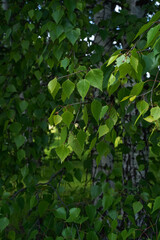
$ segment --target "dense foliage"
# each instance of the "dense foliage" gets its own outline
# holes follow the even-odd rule
[[[0,239],[21,240],[42,239],[46,240],[81,239],[93,240],[102,239],[114,240],[119,239],[160,239],[160,174],[159,170],[160,142],[160,83],[159,77],[160,53],[160,11],[156,12],[155,5],[151,4],[151,18],[147,13],[147,3],[145,7],[146,14],[143,19],[129,14],[128,4],[124,1],[113,1],[113,6],[121,4],[122,10],[118,12],[113,11],[109,19],[95,24],[94,16],[103,8],[103,4],[96,4],[94,8],[95,1],[45,1],[39,0],[35,1],[10,3],[7,10],[0,8],[0,57],[0,128],[1,132],[0,141],[1,145],[0,160]],[[112,46],[107,54],[104,47],[92,38],[97,35],[103,40],[110,39]],[[97,168],[97,175],[93,173],[93,160],[99,167],[104,157],[108,163],[102,168]]]

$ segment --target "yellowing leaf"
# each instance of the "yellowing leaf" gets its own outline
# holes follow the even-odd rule
[[[136,96],[132,96],[134,97],[130,97],[129,101],[131,102],[135,100],[136,98]]]
[[[155,121],[153,117],[151,116],[147,116],[149,117],[144,118],[145,121],[150,122],[150,123]]]
[[[120,102],[122,102],[128,99],[129,98],[131,97],[129,96],[125,96],[125,98],[124,96]]]

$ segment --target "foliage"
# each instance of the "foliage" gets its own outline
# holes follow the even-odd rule
[[[160,36],[159,11],[155,14],[149,22],[132,16],[128,16],[127,10],[122,10],[119,14],[113,13],[114,21],[110,27],[116,33],[117,47],[120,41],[121,36],[127,34],[128,49],[120,49],[112,48],[113,53],[110,57],[103,54],[103,47],[90,42],[89,38],[94,34],[101,34],[102,39],[108,34],[108,30],[100,30],[90,20],[101,6],[97,5],[92,11],[86,9],[87,3],[92,5],[94,1],[62,1],[45,2],[40,0],[30,2],[11,4],[7,11],[0,9],[1,23],[0,29],[1,35],[0,88],[0,104],[1,110],[0,121],[1,135],[0,140],[1,144],[0,165],[1,176],[0,183],[1,187],[0,212],[0,239],[43,239],[47,240],[80,239],[94,240],[99,239],[158,239],[160,235],[159,212],[160,208],[159,173],[159,153],[160,107],[159,94]],[[137,171],[140,176],[136,185],[132,180],[131,172],[127,179],[123,176],[123,163],[122,156],[130,151],[130,146],[126,146],[125,140],[128,136],[136,147],[135,151],[143,153],[147,144],[149,148],[149,159],[145,159],[144,154],[137,156]],[[92,161],[96,158],[96,164],[100,164],[102,158],[111,154],[114,158],[113,168],[107,167],[106,172],[99,171],[95,184],[92,184]],[[121,26],[121,31],[117,32],[117,23]],[[97,67],[99,62],[105,62],[101,67]],[[128,17],[127,28],[123,25]],[[125,120],[130,113],[130,122]],[[146,72],[150,72],[150,78],[146,77]],[[138,21],[134,30],[132,26]],[[141,137],[145,134],[146,141]],[[106,25],[109,29],[109,19]],[[130,22],[133,22],[130,30]]]

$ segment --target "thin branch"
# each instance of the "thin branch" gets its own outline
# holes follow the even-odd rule
[[[65,168],[63,168],[61,169],[55,173],[50,177],[49,181],[48,181],[44,183],[39,183],[34,186],[39,186],[50,185],[51,182],[54,178],[65,170]],[[27,190],[27,187],[25,187],[15,192],[10,198],[11,200],[15,198],[18,194],[23,192]]]
[[[69,208],[68,207],[63,201],[55,188],[49,183],[48,185],[55,191],[59,200],[65,208],[69,211]]]
[[[87,101],[83,101],[85,102],[78,102],[70,104],[64,105],[65,106],[59,105],[57,106],[57,108],[60,107],[62,108],[58,111],[56,112],[58,113],[63,110],[63,108],[76,105],[80,105],[90,103]]]
[[[67,78],[76,74],[80,73],[81,72],[85,72],[89,70],[79,70],[79,71],[69,74],[59,77],[57,77],[58,81],[60,79]],[[50,77],[52,77],[51,75]]]

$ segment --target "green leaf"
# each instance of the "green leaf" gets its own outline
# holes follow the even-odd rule
[[[65,160],[70,153],[69,147],[68,149],[65,145],[62,145],[60,146],[59,147],[55,149],[56,153],[61,160],[61,163]]]
[[[134,57],[136,56],[131,55],[130,62],[130,63],[135,71],[138,72],[138,66],[139,62],[138,58]]]
[[[130,62],[130,58],[124,54],[122,55],[121,56],[117,58],[116,63],[117,67],[119,67],[123,64],[128,63]]]
[[[61,68],[62,66],[65,70],[69,64],[70,60],[66,57],[61,61]]]
[[[140,201],[136,201],[138,202],[134,202],[133,205],[133,209],[135,216],[143,207],[143,206]]]
[[[85,132],[82,130],[80,130],[77,135],[77,138],[81,145],[82,147],[84,144],[87,136],[86,132]]]
[[[150,45],[152,41],[156,36],[156,35],[159,31],[160,27],[160,24],[158,24],[158,25],[150,29],[147,34],[147,46],[146,47],[150,46]]]
[[[34,10],[32,8],[28,13],[29,17],[32,19],[34,15]]]
[[[38,212],[41,218],[43,215],[44,215],[48,208],[49,204],[50,203],[44,200],[43,200],[41,201],[40,202],[38,206]]]
[[[82,98],[83,101],[85,97],[86,96],[90,86],[90,83],[85,79],[82,80],[77,83],[77,87],[78,91]]]
[[[151,116],[153,117],[154,121],[159,119],[160,117],[160,107],[156,106],[158,107],[153,107],[151,110]]]
[[[60,7],[57,8],[53,11],[52,16],[56,23],[58,24],[59,22],[62,18],[64,14],[64,10]]]
[[[54,42],[57,38],[58,40],[58,37],[60,42],[60,38],[59,38],[62,34],[63,32],[64,34],[64,30],[62,25],[51,25],[53,26],[48,26],[48,28],[50,28],[49,32],[50,30],[50,34],[51,40]]]
[[[7,9],[9,10],[5,11],[6,12],[5,15],[5,17],[8,25],[11,15],[12,11],[11,13],[11,9]]]
[[[27,25],[29,26],[28,27],[31,32],[35,27],[35,25],[31,23]]]
[[[15,137],[14,140],[17,147],[17,149],[18,149],[23,145],[25,141],[25,137],[23,135],[19,135]]]
[[[68,142],[68,143],[71,147],[72,149],[79,158],[81,158],[81,157],[83,150],[81,145],[77,138],[75,137],[71,134],[69,137]]]
[[[81,208],[71,208],[69,211],[69,218],[65,221],[68,222],[75,222],[78,218],[81,210],[79,209]]]
[[[89,218],[91,222],[92,223],[96,215],[96,207],[93,205],[89,205],[85,207],[85,212],[86,210],[87,215]]]
[[[63,122],[67,125],[68,129],[74,117],[72,113],[68,111],[65,111],[62,115]]]
[[[89,150],[91,151],[95,145],[97,140],[96,136],[95,138],[93,138],[90,144]]]
[[[76,229],[72,227],[65,227],[67,228],[63,229],[62,234],[62,236],[66,239],[70,240],[71,239],[75,239],[76,233]]]
[[[53,119],[55,124],[56,125],[57,125],[62,121],[62,117],[59,115],[54,115]]]
[[[65,127],[64,126],[61,130],[61,144],[64,144],[65,140],[66,142],[67,134],[67,128]]]
[[[154,116],[146,116],[148,117],[144,118],[145,121],[150,122],[150,123],[155,121],[153,117]]]
[[[23,177],[23,179],[28,175],[29,171],[28,166],[26,165],[22,168],[21,169],[21,173]]]
[[[74,29],[76,30],[72,30],[68,32],[66,32],[66,36],[68,39],[72,44],[73,46],[78,39],[80,35],[80,29],[78,28]]]
[[[139,82],[141,83],[136,83],[133,87],[130,93],[130,96],[138,96],[141,92],[143,88],[144,84],[144,82]]]
[[[134,40],[147,30],[152,26],[153,22],[149,21],[151,22],[149,22],[141,27],[140,29],[133,40]]]
[[[97,122],[98,123],[99,123],[99,119],[102,107],[102,106],[101,102],[95,99],[95,100],[92,101],[91,106],[91,111],[93,115],[93,116]]]
[[[12,92],[17,92],[17,91],[14,85],[13,84],[9,84],[7,87],[7,92],[14,93]]]
[[[148,111],[149,107],[149,105],[146,101],[142,100],[140,101],[136,104],[136,106],[137,108],[141,115],[142,114],[143,115],[144,114]]]
[[[99,196],[101,192],[101,187],[97,185],[93,186],[91,186],[91,194],[92,200]]]
[[[63,91],[67,98],[69,98],[72,93],[73,92],[75,88],[75,84],[68,79],[68,80],[65,81],[62,85],[62,87]]]
[[[101,90],[102,91],[103,78],[103,74],[102,70],[98,69],[94,69],[90,70],[87,74],[85,78],[89,81],[90,85]]]
[[[22,128],[22,126],[19,122],[15,122],[11,124],[9,128],[10,130],[11,131],[16,134],[19,133]]]
[[[25,156],[25,151],[23,149],[19,149],[21,150],[18,150],[17,155],[18,160],[20,161],[25,158],[26,154]]]
[[[113,122],[114,124],[115,125],[118,119],[118,115],[117,112],[114,107],[113,107],[110,109],[110,113],[109,113],[110,118]],[[106,120],[106,123],[110,130],[110,127],[108,125]],[[109,120],[107,119],[107,120]]]
[[[56,108],[55,108],[50,115],[50,117],[48,119],[50,125],[53,125],[54,123],[54,114],[56,110]]]
[[[4,218],[0,218],[0,232],[1,232],[9,225],[9,221],[7,217],[2,217]]]
[[[64,207],[59,207],[61,208],[56,209],[54,212],[55,217],[61,219],[66,220],[66,211]]]
[[[158,209],[160,209],[160,196],[156,197],[156,199],[154,201],[153,209],[152,213],[156,211]]]
[[[56,237],[56,240],[64,240],[64,238],[62,237]],[[46,240],[48,240],[47,238]]]
[[[101,108],[100,119],[101,120],[103,118],[106,113],[108,109],[108,106],[104,106]]]
[[[111,240],[116,240],[117,238],[117,234],[111,233],[108,235],[108,239]]]
[[[126,229],[121,232],[121,237],[122,235],[123,240],[126,240],[128,236],[128,233]]]
[[[86,126],[88,123],[88,118],[87,107],[85,105],[82,111],[83,113],[83,120],[85,123]]]
[[[116,80],[116,77],[112,74],[111,73],[109,80],[108,79],[108,84],[107,88],[108,90],[110,86],[113,85]]]
[[[28,105],[28,102],[24,100],[20,102],[19,105],[21,112],[23,112],[27,109]]]
[[[81,170],[77,168],[77,169],[74,170],[74,175],[76,179],[80,182],[81,182],[82,178],[82,174],[83,174]]]
[[[114,62],[118,57],[120,54],[121,50],[117,50],[117,51],[113,53],[111,57],[109,58],[107,66],[108,66]]]
[[[101,125],[98,130],[99,135],[99,139],[102,135],[103,136],[109,132],[109,127],[108,129],[107,125]]]
[[[29,46],[29,41],[25,40],[24,39],[21,43],[22,47],[24,50],[28,50]]]
[[[98,240],[98,237],[96,233],[97,232],[91,231],[87,233],[87,238],[85,239],[90,240]]]
[[[51,95],[52,95],[52,94],[55,90],[57,83],[57,78],[55,78],[49,82],[48,85],[48,89]]]
[[[102,198],[102,203],[103,209],[104,211],[108,210],[111,206],[113,202],[113,197],[109,195],[104,195],[103,200]]]

